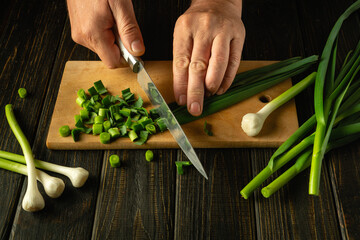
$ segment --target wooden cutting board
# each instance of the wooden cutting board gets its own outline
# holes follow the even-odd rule
[[[86,90],[92,86],[94,82],[101,79],[105,86],[112,95],[121,95],[121,90],[130,87],[132,92],[141,96],[144,100],[144,107],[151,108],[148,98],[137,83],[136,76],[129,68],[109,69],[99,61],[68,61],[65,67],[49,130],[46,144],[49,149],[77,150],[82,149],[129,149],[178,148],[177,144],[169,132],[159,133],[150,137],[146,144],[139,146],[134,144],[127,138],[120,138],[109,144],[101,144],[98,137],[90,134],[81,134],[80,141],[74,142],[71,136],[65,138],[60,136],[58,130],[63,125],[69,125],[71,129],[75,126],[74,115],[79,114],[80,108],[75,102],[78,89],[82,88]],[[291,86],[291,80],[289,79],[282,83],[222,111],[182,126],[184,131],[194,148],[226,148],[249,147],[277,147],[289,137],[298,127],[297,115],[294,101],[289,102],[274,112],[266,121],[260,134],[255,137],[249,137],[241,130],[241,119],[246,113],[256,112],[266,104],[261,101],[262,98],[273,99]],[[150,61],[145,63],[146,69],[156,85],[168,103],[174,101],[172,82],[172,61]],[[239,70],[241,72],[273,63],[273,61],[242,61]],[[208,136],[203,130],[205,119],[210,126],[214,136]]]

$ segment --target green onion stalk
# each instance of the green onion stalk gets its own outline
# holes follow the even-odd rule
[[[324,156],[334,120],[342,100],[352,81],[359,71],[360,57],[360,41],[352,57],[341,71],[335,80],[334,74],[335,70],[334,66],[335,60],[331,61],[331,60],[336,58],[337,41],[334,48],[334,44],[343,23],[351,14],[360,8],[360,0],[358,0],[349,7],[339,18],[335,24],[329,36],[323,51],[318,68],[318,73],[315,82],[314,102],[315,108],[315,112],[317,123],[314,143],[311,163],[311,167],[309,185],[309,194],[314,195],[319,195],[320,177],[322,161]],[[325,81],[327,78],[326,85],[330,87],[325,87]],[[331,92],[329,96],[325,94]]]
[[[258,93],[263,91],[285,80],[303,72],[309,68],[313,64],[317,62],[318,56],[314,55],[303,59],[297,57],[286,60],[267,66],[237,74],[231,86],[227,92],[221,95],[214,95],[204,99],[204,104],[203,113],[197,117],[188,113],[186,106],[179,106],[175,103],[170,103],[169,106],[180,124],[184,124],[199,119],[217,112],[233,105]]]

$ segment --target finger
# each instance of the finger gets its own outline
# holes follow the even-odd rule
[[[218,90],[221,84],[225,74],[227,68],[229,57],[230,44],[230,40],[225,36],[218,35],[214,40],[212,44],[211,55],[207,72],[206,71],[205,86],[207,91],[211,94],[215,94]]]
[[[210,56],[212,39],[203,37],[195,37],[194,42],[194,46],[192,51],[191,60],[189,68],[189,74],[187,96],[187,105],[189,113],[195,116],[199,116],[202,112],[205,89],[204,85],[206,73],[207,68]]]
[[[224,93],[230,86],[231,85],[238,70],[241,58],[241,55],[244,41],[239,38],[235,38],[237,39],[233,39],[230,43],[230,53],[226,71],[222,82],[216,94],[220,95]]]
[[[192,48],[193,43],[188,31],[183,31],[183,28],[175,28],[174,32],[173,51],[173,84],[174,94],[176,101],[179,105],[185,105],[187,101],[188,77],[188,69],[189,67]]]
[[[125,47],[131,54],[135,56],[139,56],[143,55],[145,51],[145,47],[143,41],[143,40],[134,12],[132,2],[131,0],[125,0],[121,1],[109,1],[110,7],[113,13],[116,22],[120,37]]]
[[[91,48],[93,51],[97,53],[99,57],[107,67],[111,68],[115,68],[119,67],[124,66],[124,64],[121,57],[119,48],[118,47],[115,43],[115,38],[113,32],[110,30],[106,30],[104,31],[98,35],[93,37],[94,38],[93,45]]]

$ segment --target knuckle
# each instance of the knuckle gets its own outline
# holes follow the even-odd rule
[[[175,60],[175,67],[181,69],[185,69],[189,67],[189,65],[190,61],[188,57],[184,56],[179,56],[181,57],[177,57]]]
[[[207,68],[207,63],[205,61],[201,60],[195,60],[190,63],[190,69],[195,72],[204,72]]]
[[[189,14],[184,14],[180,16],[177,20],[175,26],[177,27],[190,28],[191,24],[191,20],[189,16],[187,15]]]
[[[233,55],[229,57],[228,66],[228,68],[238,68],[238,67],[240,63],[240,56],[234,55]]]
[[[121,26],[120,31],[124,36],[131,36],[137,34],[138,30],[138,28],[136,24],[134,23],[126,23]]]

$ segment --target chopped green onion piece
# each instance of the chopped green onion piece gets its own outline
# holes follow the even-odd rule
[[[111,138],[115,138],[120,137],[120,133],[118,128],[114,127],[116,128],[110,128],[108,131],[109,135],[110,133]],[[126,128],[125,129],[126,131]]]
[[[142,125],[138,123],[134,123],[133,125],[132,123],[131,129],[133,129],[135,131],[139,131],[144,129]]]
[[[153,160],[154,156],[153,152],[151,150],[147,150],[145,154],[146,161],[151,162]]]
[[[119,122],[123,120],[123,117],[118,113],[114,113],[113,116],[114,116],[114,120],[117,122]]]
[[[103,131],[103,124],[101,123],[95,123],[94,125],[93,123],[92,132],[93,130],[93,135],[98,135],[102,133]]]
[[[156,132],[156,128],[154,124],[147,124],[145,127],[146,130],[151,134],[155,134]]]
[[[128,108],[124,108],[126,107],[122,108],[120,111],[120,114],[126,117],[129,117],[131,113],[131,110]]]
[[[113,154],[113,156],[112,154],[109,158],[109,160],[111,167],[116,168],[121,166],[121,163],[118,155]]]
[[[82,121],[80,115],[75,115],[74,118],[76,124],[78,121]]]
[[[179,175],[183,175],[184,171],[183,170],[183,166],[189,166],[193,164],[189,161],[177,161],[175,162],[177,169],[177,171]]]
[[[95,81],[94,86],[95,88],[98,93],[99,94],[101,95],[107,93],[107,91],[103,84],[101,80],[100,80],[96,82]]]
[[[80,116],[82,120],[88,120],[89,118],[89,111],[85,109],[81,109],[80,112]]]
[[[125,121],[125,126],[128,128],[130,128],[132,124],[132,121],[130,117],[129,116],[126,122]]]
[[[134,130],[131,130],[128,134],[129,137],[132,142],[134,142],[138,137],[138,136]]]
[[[92,124],[90,125],[94,124],[95,117],[98,115],[94,112],[91,112],[89,113],[90,117],[89,115],[89,120],[83,123],[88,124]]]
[[[99,116],[101,116],[105,118],[107,114],[107,112],[110,110],[103,108],[99,108]]]
[[[66,137],[70,135],[71,133],[70,129],[68,125],[63,125],[65,126],[61,126],[59,129],[59,132],[62,137]]]
[[[89,94],[92,96],[98,95],[98,93],[93,85],[92,87],[88,89]]]
[[[27,95],[27,90],[24,88],[20,88],[19,87],[18,92],[20,98],[25,98]]]
[[[96,102],[93,107],[95,112],[98,112],[99,110],[102,106],[103,105],[99,102]]]
[[[100,124],[104,123],[104,117],[102,116],[96,116],[94,120],[95,125],[96,124]]]
[[[105,132],[101,132],[103,133],[100,133],[100,142],[104,144],[106,144],[110,143],[110,141],[111,137],[109,133]]]
[[[120,128],[120,132],[122,136],[125,136],[127,133],[127,129],[126,125],[122,125]]]
[[[108,131],[111,127],[111,122],[107,120],[108,121],[104,121],[103,125],[104,129],[105,132],[109,132]]]
[[[209,126],[205,120],[204,125],[204,132],[209,136],[213,136],[213,133],[210,129],[210,124]]]
[[[166,124],[165,123],[166,120],[162,118],[158,119],[156,123],[157,123],[157,127],[158,126],[160,131],[162,132],[166,130],[167,128]]]
[[[142,100],[141,96],[138,96],[138,100],[134,103],[134,107],[140,107],[138,108],[142,107],[143,103],[143,98]]]
[[[85,99],[81,97],[77,97],[76,102],[80,107],[82,107],[86,100],[87,99]]]
[[[80,136],[81,130],[77,128],[73,129],[72,128],[71,133],[72,137],[74,141],[74,142],[78,141]]]
[[[102,104],[106,107],[109,107],[111,104],[111,95],[109,95],[105,96],[102,100]]]
[[[88,98],[87,94],[86,94],[84,89],[79,89],[77,92],[78,97],[82,98],[86,100],[88,99]]]
[[[148,134],[150,134],[146,131],[140,131],[139,137],[135,142],[135,144],[140,145],[144,144],[147,140],[148,138]]]

